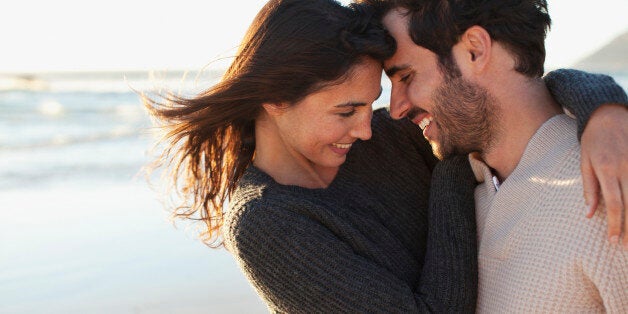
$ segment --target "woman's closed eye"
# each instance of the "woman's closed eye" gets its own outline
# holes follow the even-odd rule
[[[350,117],[354,115],[356,111],[357,110],[353,109],[351,111],[339,113],[337,114],[340,115],[342,117]]]

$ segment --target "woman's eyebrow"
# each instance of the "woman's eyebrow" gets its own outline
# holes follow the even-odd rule
[[[367,104],[368,103],[360,102],[346,102],[348,103],[339,104],[334,107],[340,108],[349,107],[357,107],[366,106]]]
[[[368,103],[360,102],[349,102],[345,103],[339,104],[335,106],[336,108],[353,107],[357,107],[366,106],[367,104]],[[383,92],[383,89],[380,85],[380,91],[375,100],[379,99],[381,96]]]

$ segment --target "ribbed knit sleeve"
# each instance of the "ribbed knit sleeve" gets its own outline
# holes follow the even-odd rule
[[[580,138],[587,123],[592,113],[603,104],[608,103],[616,103],[628,106],[628,98],[623,88],[616,83],[612,77],[601,74],[594,74],[572,69],[561,69],[550,72],[544,76],[544,80],[548,88],[557,102],[562,106],[566,108],[576,116],[578,124],[578,138]]]
[[[476,304],[478,275],[477,252],[474,194],[476,182],[467,156],[456,156],[440,162],[433,171],[428,218],[428,239],[426,256],[422,273],[420,293],[433,312],[438,313],[474,313]]]
[[[423,302],[418,302],[410,286],[385,268],[371,260],[363,257],[344,241],[339,240],[336,228],[353,228],[348,225],[329,226],[318,223],[316,217],[309,218],[316,211],[308,210],[308,216],[298,214],[298,208],[287,210],[285,199],[279,206],[274,206],[273,201],[263,207],[259,207],[247,212],[240,222],[234,240],[239,243],[236,254],[238,259],[250,281],[273,312],[290,313],[427,313],[428,309]]]
[[[236,255],[248,278],[272,311],[291,313],[429,313],[460,312],[473,313],[475,305],[476,288],[476,257],[468,255],[475,253],[475,247],[469,248],[471,237],[460,229],[471,230],[468,221],[460,222],[459,207],[454,210],[446,206],[435,215],[438,222],[434,244],[445,245],[444,249],[432,247],[422,275],[419,292],[374,260],[362,256],[345,242],[338,239],[337,232],[352,226],[340,224],[333,226],[317,223],[319,217],[310,218],[285,209],[285,199],[282,205],[258,207],[246,213],[233,236],[238,244]],[[457,228],[446,233],[445,228]],[[309,217],[315,211],[308,210]]]

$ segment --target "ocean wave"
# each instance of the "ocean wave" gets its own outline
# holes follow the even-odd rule
[[[141,178],[141,170],[145,162],[141,161],[136,162],[118,163],[113,162],[106,165],[83,164],[67,165],[55,165],[55,167],[38,167],[31,171],[25,170],[0,172],[0,190],[6,191],[7,189],[28,187],[32,188],[36,186],[58,185],[62,182],[70,180],[83,181],[87,184],[91,184],[95,181],[101,183],[104,181],[110,181],[114,182],[136,180]]]
[[[9,91],[13,90],[18,91],[22,90],[27,91],[37,91],[48,90],[49,87],[46,81],[41,79],[34,75],[17,75],[13,76],[0,76],[0,91]]]
[[[22,150],[27,150],[47,148],[60,148],[66,146],[81,144],[120,140],[130,138],[139,137],[147,132],[143,129],[134,128],[125,126],[118,126],[106,132],[101,132],[79,136],[75,135],[57,134],[40,140],[6,143],[0,146],[0,152],[16,152]]]
[[[38,107],[37,109],[39,113],[45,116],[58,116],[64,113],[64,108],[58,101],[50,100],[46,100],[48,101],[43,101]]]
[[[147,114],[138,96],[132,95],[124,99],[99,97],[92,95],[79,99],[77,95],[71,95],[67,97],[41,97],[40,99],[11,97],[13,98],[8,100],[0,98],[0,121],[5,121],[13,119],[17,119],[25,121],[41,116],[49,118],[59,118],[67,116],[102,115],[126,119],[135,119],[146,118]]]
[[[0,73],[0,92],[13,92],[17,91],[38,92],[61,92],[118,93],[140,92],[162,90],[198,92],[217,82],[218,78],[222,75],[223,71],[207,71],[203,72],[183,71],[129,71],[127,72],[69,72],[22,74],[14,74]]]

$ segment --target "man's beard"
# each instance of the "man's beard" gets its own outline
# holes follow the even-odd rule
[[[465,79],[457,71],[445,73],[443,83],[434,93],[432,97],[434,104],[433,112],[434,120],[438,125],[440,131],[437,139],[431,141],[433,152],[440,160],[456,154],[467,154],[473,152],[486,152],[494,143],[494,139],[498,130],[499,112],[497,102],[486,89]]]

